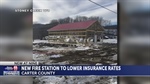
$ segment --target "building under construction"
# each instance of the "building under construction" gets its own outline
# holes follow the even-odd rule
[[[54,27],[47,30],[49,35],[49,36],[46,37],[46,40],[47,38],[50,42],[61,43],[67,43],[78,44],[80,43],[85,44],[98,43],[102,43],[103,39],[103,36],[104,28],[100,25],[98,21],[94,20],[91,21],[90,19],[90,21],[78,22],[63,24],[59,24],[56,26],[54,26]]]

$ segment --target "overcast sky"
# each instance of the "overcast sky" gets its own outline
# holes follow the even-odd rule
[[[112,24],[117,23],[117,15],[105,9],[94,4],[87,0],[0,0],[0,6],[4,7],[17,8],[24,8],[33,2],[33,8],[38,9],[50,9],[50,12],[34,12],[33,15],[33,22],[36,23],[40,23],[44,24],[48,23],[52,20],[54,19],[58,19],[67,17],[71,17],[73,18],[77,16],[89,16],[87,17],[93,16],[97,16],[105,18],[103,19],[111,20]],[[126,9],[131,11],[136,10],[141,11],[139,10],[148,9],[149,11],[150,5],[150,0],[122,0],[123,2],[122,6],[124,4]],[[93,1],[112,10],[116,12],[117,12],[117,0],[91,0]],[[125,3],[128,2],[130,3]]]
[[[111,20],[112,23],[117,23],[117,14],[111,12],[101,7],[94,4],[87,0],[33,0],[33,8],[36,9],[50,9],[50,12],[34,12],[33,15],[33,22],[36,23],[41,23],[45,24],[50,22],[50,21],[54,19],[58,19],[67,17],[71,17],[73,18],[77,16],[89,16],[87,17],[93,16],[97,16],[105,18],[103,19]],[[117,0],[91,0],[93,1],[112,10],[116,12],[117,12]]]

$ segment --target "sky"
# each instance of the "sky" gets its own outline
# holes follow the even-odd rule
[[[111,22],[115,24],[116,22],[117,24],[117,14],[116,14],[105,9],[87,0],[33,0],[33,8],[36,9],[48,9],[51,11],[49,12],[33,12],[33,22],[36,23],[40,23],[45,24],[50,23],[50,21],[54,19],[58,19],[68,17],[76,18],[74,17],[78,16],[86,16],[88,17],[93,16],[97,16],[102,17],[107,20],[111,20]],[[103,6],[107,7],[107,8],[116,12],[117,12],[117,0],[91,0]]]
[[[0,6],[4,7],[17,8],[23,8],[29,5],[29,4],[33,4],[33,8],[36,9],[48,9],[51,11],[49,12],[33,12],[33,23],[37,23],[46,24],[51,22],[51,20],[56,19],[64,18],[66,17],[70,17],[75,18],[77,16],[89,16],[87,17],[93,16],[97,16],[102,17],[107,20],[111,20],[112,24],[116,24],[117,22],[117,14],[111,12],[97,5],[92,3],[88,0],[0,0]],[[125,5],[124,8],[129,11],[138,10],[138,11],[148,9],[149,11],[150,5],[150,0],[121,0],[119,1],[124,3],[120,5]],[[101,5],[106,7],[107,8],[116,12],[117,12],[117,0],[91,0]]]

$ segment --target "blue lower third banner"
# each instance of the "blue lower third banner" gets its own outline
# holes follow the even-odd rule
[[[61,75],[94,75],[111,76],[150,76],[150,66],[118,66],[114,65],[116,66],[111,65],[111,66],[94,65],[47,65],[37,66],[37,65],[32,66],[26,65],[28,66],[6,66],[0,65],[0,76],[7,76],[9,75],[14,76],[18,75],[19,76],[44,76]]]

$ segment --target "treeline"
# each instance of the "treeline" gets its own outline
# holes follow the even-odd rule
[[[109,25],[111,25],[111,21],[110,20],[106,20],[101,17],[95,16],[88,17],[84,16],[77,16],[74,18],[68,17],[61,19],[55,19],[50,22],[50,24],[51,24],[55,23],[56,25],[56,23],[59,24],[71,23],[78,22],[86,21],[91,20],[98,20],[100,24],[104,26]]]

